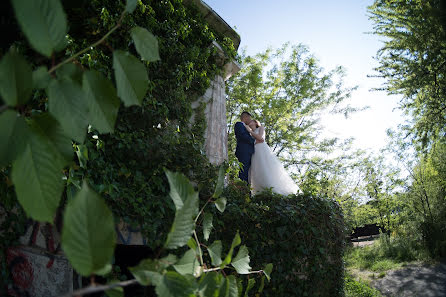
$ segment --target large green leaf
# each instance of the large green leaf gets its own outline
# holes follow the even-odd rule
[[[82,85],[85,93],[89,111],[88,115],[88,119],[91,124],[95,128],[101,133],[109,133],[113,132],[115,123],[119,108],[120,102],[116,94],[116,91],[112,83],[101,74],[98,72],[93,70],[84,72]]]
[[[143,60],[151,62],[156,61],[160,59],[158,48],[158,41],[156,37],[150,32],[144,28],[138,26],[131,29],[131,35],[134,41],[136,49],[141,56]]]
[[[165,247],[169,249],[174,249],[178,247],[184,246],[189,240],[195,228],[195,222],[194,218],[198,213],[198,192],[193,192],[195,193],[190,194],[180,209],[176,211],[175,219],[166,240]]]
[[[237,281],[234,275],[230,275],[229,277],[228,275],[229,285],[229,296],[227,297],[238,297],[239,295],[239,293]]]
[[[52,222],[54,218],[63,191],[62,170],[64,165],[59,156],[59,153],[37,123],[30,126],[30,136],[28,142],[24,150],[13,163],[12,172],[12,179],[14,183],[18,200],[28,215],[35,220],[42,221]]]
[[[66,165],[73,160],[74,153],[72,145],[71,140],[64,132],[57,120],[48,113],[44,113],[34,117],[32,123],[34,125],[39,128],[42,133],[46,136],[48,140],[51,144],[57,151],[58,155],[53,157],[60,158],[61,162]]]
[[[33,84],[33,88],[38,89],[43,89],[47,88],[50,83],[52,78],[51,77],[46,66],[41,66],[39,67],[33,71],[32,76]]]
[[[222,263],[221,255],[222,251],[222,242],[219,240],[218,240],[214,242],[208,247],[207,247],[211,260],[212,265],[217,267],[221,265]]]
[[[207,297],[210,296],[208,297],[218,296],[215,294],[218,294],[219,290],[220,278],[219,274],[216,272],[208,272],[202,276],[198,284],[199,296]]]
[[[227,297],[229,296],[229,292],[230,286],[229,279],[226,277],[225,277],[221,279],[220,286],[219,290],[218,297]]]
[[[88,276],[92,274],[104,274],[108,273],[114,250],[116,241],[116,236],[114,222],[112,213],[101,197],[89,188],[85,181],[80,192],[79,191],[73,200],[69,202],[66,208],[64,216],[64,223],[62,233],[62,247],[67,257],[72,265],[78,273],[84,276]]]
[[[246,245],[242,245],[239,249],[237,256],[232,260],[231,264],[236,270],[239,274],[247,274],[250,272],[251,268],[249,265],[250,259]]]
[[[87,116],[88,110],[85,98],[85,94],[80,86],[72,81],[65,79],[60,80],[53,80],[48,88],[49,104],[49,112],[59,121],[65,132],[68,135],[73,139],[81,143],[84,141],[87,129],[88,122],[87,121]]]
[[[113,65],[118,94],[125,106],[140,105],[148,89],[148,77],[146,68],[138,59],[127,52],[116,50],[113,53]]]
[[[12,106],[24,104],[30,99],[33,85],[31,68],[23,57],[14,51],[6,53],[0,61],[0,94],[7,105]]]
[[[126,2],[126,6],[125,11],[128,13],[132,13],[136,8],[138,0],[127,0]]]
[[[232,242],[230,249],[221,266],[223,266],[222,267],[231,263],[232,259],[233,252],[235,247],[236,247],[241,244],[241,240],[238,230]]]
[[[222,197],[218,198],[215,202],[216,207],[222,214],[225,210],[225,208],[227,203],[227,199],[225,197]]]
[[[150,259],[143,259],[138,265],[134,267],[130,267],[129,269],[137,281],[143,286],[154,285],[160,282],[162,275],[161,273],[164,267],[160,265],[159,261]]]
[[[193,186],[187,178],[182,173],[176,172],[172,172],[168,170],[164,170],[166,175],[170,186],[170,190],[169,194],[174,203],[177,211],[183,207],[184,202],[189,196],[194,195],[195,191]]]
[[[174,269],[179,273],[183,275],[190,274],[190,275],[194,275],[196,274],[196,270],[199,266],[199,262],[196,255],[195,250],[189,249],[183,256],[175,265],[173,265]]]
[[[0,114],[0,168],[9,164],[25,149],[29,135],[29,130],[23,118],[18,115],[17,112],[11,110],[7,110]]]
[[[225,170],[224,166],[220,166],[219,171],[217,182],[213,196],[214,199],[219,198],[222,193],[224,188]],[[224,211],[224,207],[223,209],[222,213]]]
[[[211,213],[205,213],[203,223],[203,233],[204,239],[207,241],[209,239],[210,233],[213,227],[213,217]]]
[[[59,0],[12,0],[12,5],[13,5],[16,17],[25,35],[33,48],[40,53],[48,57],[50,57],[53,52],[62,50],[66,44],[67,24],[66,17],[61,4]]]
[[[82,84],[83,74],[83,70],[77,65],[73,63],[63,64],[60,68],[59,67],[56,71],[57,78],[60,80],[64,79],[73,81],[74,82],[80,85]]]
[[[155,289],[158,297],[189,297],[193,292],[193,287],[189,280],[184,276],[183,276],[178,273],[173,271],[170,271],[164,274],[160,280],[156,285]]]

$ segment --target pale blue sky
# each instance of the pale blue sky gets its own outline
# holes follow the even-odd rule
[[[367,6],[374,2],[370,0],[340,0],[336,1],[294,0],[276,0],[272,1],[260,0],[203,0],[211,7],[231,26],[236,28],[241,37],[241,43],[240,48],[246,48],[248,54],[254,54],[264,50],[269,46],[276,48],[289,41],[296,44],[301,43],[309,46],[311,52],[319,59],[322,66],[326,69],[331,69],[340,64],[347,69],[346,85],[351,86],[358,85],[358,90],[353,93],[350,103],[355,106],[371,106],[369,110],[357,113],[347,120],[340,116],[326,118],[323,122],[326,135],[343,138],[356,137],[356,146],[363,149],[372,148],[376,150],[385,145],[386,140],[385,129],[394,128],[403,121],[398,110],[393,110],[397,105],[399,98],[395,96],[390,97],[383,92],[368,92],[371,88],[380,86],[382,80],[366,77],[374,73],[372,68],[378,64],[373,58],[381,45],[379,37],[374,35],[364,33],[372,31],[372,23],[367,16]]]

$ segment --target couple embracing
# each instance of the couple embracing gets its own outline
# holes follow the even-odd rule
[[[240,117],[240,122],[235,123],[235,133],[237,141],[236,156],[243,165],[239,173],[239,178],[250,184],[254,194],[258,193],[271,187],[273,192],[284,195],[295,194],[298,190],[298,188],[286,171],[278,158],[272,152],[270,148],[265,141],[265,130],[259,121],[252,119],[250,113],[243,111]]]

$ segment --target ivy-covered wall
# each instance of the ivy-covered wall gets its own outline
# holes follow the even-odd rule
[[[228,202],[224,216],[213,215],[218,221],[214,222],[215,232],[210,236],[224,240],[222,244],[228,246],[232,239],[230,235],[239,230],[243,242],[248,247],[252,267],[263,267],[267,263],[273,263],[274,266],[270,283],[265,283],[261,296],[277,297],[282,296],[292,297],[311,296],[329,297],[343,296],[343,284],[344,268],[342,256],[345,244],[345,227],[341,208],[337,202],[327,197],[318,197],[300,194],[287,196],[283,196],[268,192],[251,197],[243,185],[230,184],[222,195],[228,198]],[[252,290],[253,296],[263,286],[257,278],[257,283]]]

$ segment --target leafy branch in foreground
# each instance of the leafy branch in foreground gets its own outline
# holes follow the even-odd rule
[[[101,133],[113,133],[117,115],[121,100],[125,106],[140,105],[147,91],[149,82],[146,68],[138,58],[125,51],[113,50],[113,66],[116,86],[102,74],[94,69],[82,70],[71,62],[94,46],[101,43],[120,26],[125,15],[137,8],[137,0],[127,0],[125,10],[115,26],[95,43],[55,65],[55,53],[66,49],[67,21],[60,0],[37,0],[30,3],[23,0],[12,0],[15,14],[25,36],[36,51],[52,60],[52,67],[49,71],[45,66],[39,66],[33,71],[27,60],[13,49],[0,59],[0,94],[6,105],[0,107],[0,137],[5,140],[0,143],[0,167],[12,165],[12,179],[18,200],[28,216],[37,221],[53,222],[64,190],[64,168],[72,163],[73,147],[82,147],[89,126]],[[221,168],[217,185],[214,193],[199,212],[199,197],[190,181],[182,174],[166,171],[171,190],[170,195],[176,209],[175,217],[162,250],[176,250],[187,245],[189,249],[179,258],[171,253],[162,258],[144,260],[131,270],[136,279],[123,282],[114,282],[100,287],[93,283],[88,287],[72,293],[76,296],[104,290],[108,295],[119,296],[124,293],[121,287],[137,283],[145,286],[154,285],[158,296],[238,296],[242,289],[241,281],[226,273],[253,274],[263,273],[268,280],[273,264],[268,264],[264,270],[251,271],[247,246],[241,246],[234,258],[234,251],[242,243],[238,232],[227,254],[222,261],[222,241],[216,241],[208,247],[201,243],[196,228],[203,215],[203,238],[207,241],[212,230],[212,216],[204,211],[213,202],[221,213],[225,210],[226,199],[221,196],[225,169]],[[85,180],[76,195],[70,195],[64,211],[64,225],[62,231],[62,249],[75,270],[82,276],[109,275],[116,239],[113,215],[103,199],[89,187]],[[151,62],[159,60],[157,39],[145,28],[135,27],[130,30],[136,50],[144,61]],[[44,93],[49,99],[44,108],[36,112],[25,112],[33,108],[28,103],[36,92]],[[211,264],[207,263],[202,247],[208,250]],[[245,296],[254,284],[254,279],[249,279]]]

